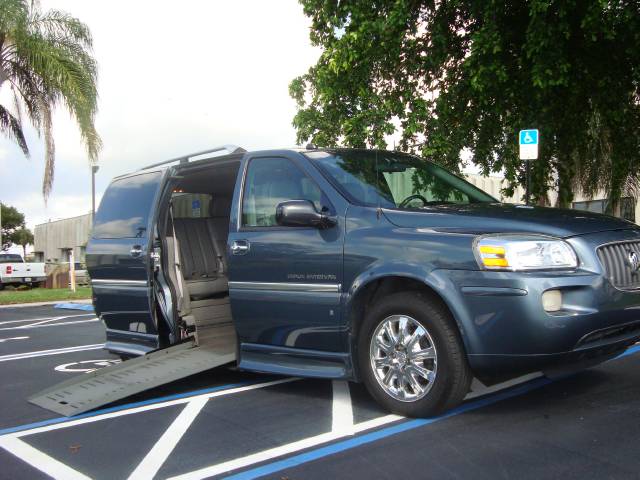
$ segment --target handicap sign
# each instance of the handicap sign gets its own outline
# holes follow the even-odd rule
[[[520,140],[519,141],[520,145],[538,145],[538,129],[532,129],[530,130],[521,130],[519,136]]]
[[[200,217],[201,213],[201,205],[200,200],[193,200],[192,203],[192,216],[197,218]]]
[[[525,160],[533,160],[538,158],[539,133],[538,129],[529,129],[525,130],[520,130],[519,135],[519,141],[520,159]]]

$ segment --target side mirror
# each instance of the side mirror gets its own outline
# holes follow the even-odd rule
[[[337,223],[335,217],[317,211],[313,203],[307,200],[291,200],[277,204],[276,211],[276,220],[277,224],[282,226],[303,227],[312,227],[322,229],[330,228]]]

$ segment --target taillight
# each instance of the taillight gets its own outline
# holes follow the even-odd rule
[[[6,274],[8,275],[12,273],[12,266],[10,265],[9,264],[6,268]]]

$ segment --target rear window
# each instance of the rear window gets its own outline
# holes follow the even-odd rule
[[[154,198],[160,182],[161,172],[151,172],[130,177],[119,179],[111,183],[104,195],[94,220],[93,237],[98,239],[115,238],[137,238],[146,237],[150,212],[153,207]]]
[[[22,260],[23,261],[21,256],[17,254],[4,254],[0,255],[0,263],[22,263]]]

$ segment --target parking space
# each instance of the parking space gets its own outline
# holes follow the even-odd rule
[[[335,381],[275,377],[220,368],[169,384],[78,417],[63,418],[26,402],[27,396],[72,376],[119,361],[102,350],[103,328],[92,314],[42,307],[0,310],[0,380],[3,386],[3,408],[0,417],[0,478],[170,478],[193,479],[215,477],[250,478],[438,478],[638,478],[638,433],[640,425],[639,347],[634,347],[626,355],[593,369],[557,381],[531,376],[492,392],[478,391],[456,410],[434,419],[406,419],[383,412],[371,399],[362,386]]]

